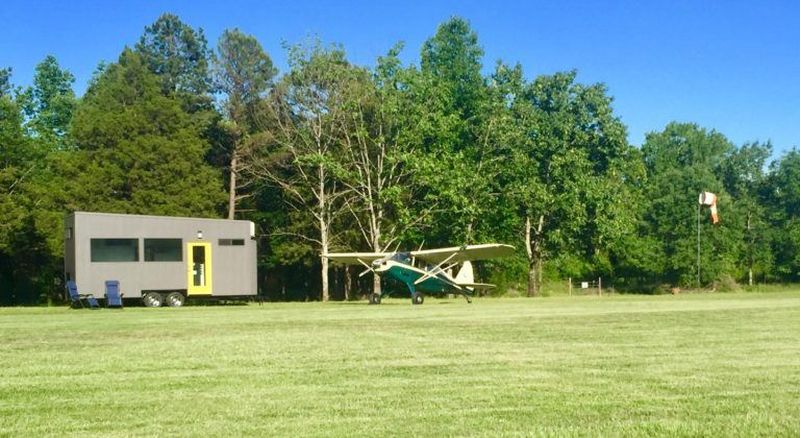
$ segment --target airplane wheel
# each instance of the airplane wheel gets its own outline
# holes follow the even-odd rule
[[[184,305],[185,299],[184,295],[179,292],[172,292],[167,295],[165,303],[170,307],[180,307]]]
[[[372,304],[380,304],[381,302],[381,295],[376,293],[372,293],[369,297],[369,303]]]
[[[146,307],[159,307],[163,304],[164,298],[160,293],[156,292],[147,292],[142,298],[143,302]]]
[[[424,298],[422,294],[418,292],[415,292],[412,296],[412,304],[417,305],[423,304],[424,300]]]

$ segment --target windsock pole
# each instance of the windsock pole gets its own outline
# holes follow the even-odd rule
[[[698,201],[697,214],[697,287],[700,288],[700,275],[701,271],[700,258],[701,251],[700,250],[700,243],[701,241],[700,232],[701,206],[709,206],[710,210],[712,223],[716,226],[719,222],[719,219],[716,206],[717,198],[716,194],[704,191],[700,193]]]

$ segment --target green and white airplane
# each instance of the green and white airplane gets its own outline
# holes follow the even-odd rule
[[[382,253],[330,253],[322,255],[337,264],[361,265],[367,268],[359,276],[372,272],[377,275],[390,277],[403,283],[408,287],[413,304],[422,304],[424,300],[423,294],[434,294],[457,293],[463,295],[471,303],[470,295],[476,290],[492,289],[495,285],[475,282],[471,261],[488,259],[508,256],[514,253],[514,246],[502,244],[482,244],[404,252]],[[381,295],[373,293],[370,297],[370,304],[380,304]],[[451,269],[460,264],[460,268],[455,276],[450,275]]]

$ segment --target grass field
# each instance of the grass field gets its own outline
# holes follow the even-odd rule
[[[91,311],[60,308],[2,308],[0,316],[0,436],[77,435],[127,436],[422,435],[712,435],[800,435],[800,292],[785,293],[648,296],[566,297],[539,299],[477,299],[471,306],[460,300],[427,300],[423,306],[411,306],[407,300],[386,300],[380,307],[357,303],[305,303]]]

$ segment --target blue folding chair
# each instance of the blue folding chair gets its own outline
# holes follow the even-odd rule
[[[70,300],[71,300],[71,307],[76,308],[84,308],[86,307],[83,302],[85,300],[91,309],[99,309],[99,304],[95,297],[91,294],[79,294],[75,281],[71,280],[67,282],[67,288]]]
[[[114,307],[123,308],[122,296],[124,295],[119,292],[119,281],[115,280],[106,280],[105,283],[105,291],[106,307]]]

